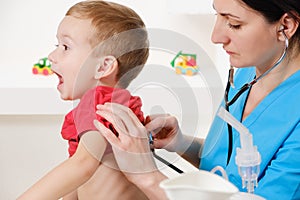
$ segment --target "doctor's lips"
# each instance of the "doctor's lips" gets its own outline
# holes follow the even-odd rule
[[[231,51],[225,50],[227,54],[231,55],[235,54],[235,53]]]

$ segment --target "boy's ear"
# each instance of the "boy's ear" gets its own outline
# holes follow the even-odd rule
[[[94,78],[99,80],[100,79],[111,75],[118,71],[118,63],[117,59],[113,56],[106,56],[101,58],[100,57],[100,61],[97,67],[96,66],[96,70]]]

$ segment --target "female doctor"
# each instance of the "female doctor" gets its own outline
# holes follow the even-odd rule
[[[216,12],[216,23],[211,37],[213,42],[222,45],[224,50],[229,54],[231,67],[238,68],[232,81],[228,81],[224,101],[221,106],[226,107],[232,115],[243,123],[253,135],[254,144],[258,147],[261,157],[260,172],[258,178],[258,186],[253,193],[268,199],[300,199],[300,81],[300,0],[213,0],[213,6]],[[154,148],[164,148],[170,151],[176,152],[193,164],[204,170],[209,170],[218,165],[223,167],[226,171],[230,181],[243,191],[241,179],[234,160],[236,149],[239,145],[239,134],[219,118],[215,117],[205,141],[182,134],[177,121],[175,117],[167,115],[150,116],[151,122],[143,126],[131,111],[124,107],[116,104],[98,105],[98,113],[112,123],[119,133],[118,137],[95,120],[95,125],[105,137],[113,147],[115,156],[121,169],[126,169],[133,163],[127,160],[132,158],[126,157],[125,152],[139,153],[144,164],[156,168],[150,153],[149,143],[146,139],[149,132],[153,132]],[[164,192],[159,186],[160,182],[167,178],[157,170],[144,172],[136,167],[135,172],[123,170],[128,179],[144,191],[150,199],[166,199]]]

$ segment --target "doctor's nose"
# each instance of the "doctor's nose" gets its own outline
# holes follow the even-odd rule
[[[222,26],[220,23],[216,22],[216,23],[213,30],[211,37],[211,41],[216,44],[228,44],[230,40],[230,39],[227,32],[228,31],[227,27]]]

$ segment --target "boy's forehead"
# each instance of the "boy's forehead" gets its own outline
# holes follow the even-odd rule
[[[72,38],[91,37],[92,35],[94,30],[91,23],[91,20],[87,19],[81,19],[70,16],[65,16],[59,25],[57,33],[58,37],[68,37]]]

